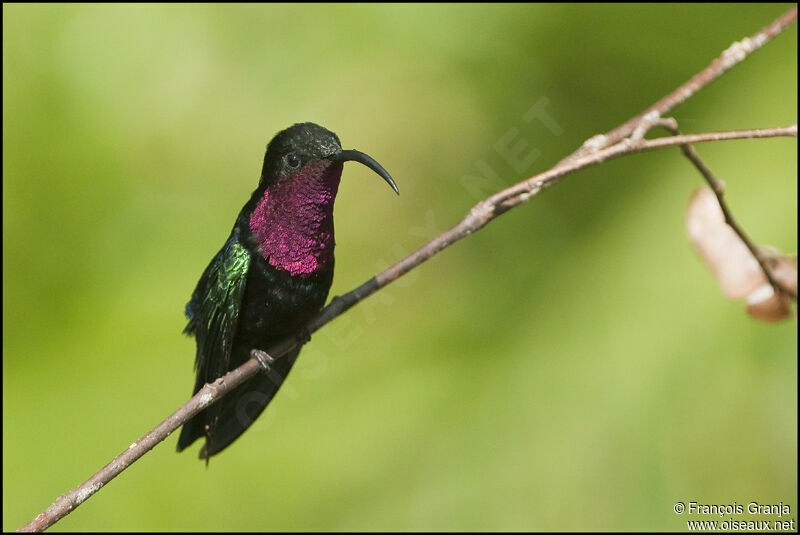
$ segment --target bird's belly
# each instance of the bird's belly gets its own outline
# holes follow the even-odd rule
[[[318,274],[305,277],[294,276],[261,262],[256,262],[249,274],[242,307],[237,338],[254,348],[264,349],[286,337],[297,333],[324,305],[332,280],[332,266],[322,270]]]

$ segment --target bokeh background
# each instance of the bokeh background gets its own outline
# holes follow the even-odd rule
[[[576,6],[572,5],[37,6],[3,5],[3,530],[15,529],[87,477],[185,401],[193,384],[194,342],[182,335],[184,303],[257,182],[265,145],[275,133],[297,121],[315,121],[337,132],[346,147],[367,151],[391,171],[402,192],[398,199],[361,165],[347,165],[337,204],[337,270],[331,295],[347,291],[458,221],[480,197],[549,167],[594,134],[610,130],[689,78],[734,41],[751,34],[788,9],[787,5]],[[196,459],[198,445],[178,456],[172,435],[53,530],[683,530],[688,516],[673,513],[674,502],[790,504],[795,519],[797,500],[797,323],[761,324],[746,317],[742,304],[727,301],[684,237],[684,207],[702,178],[673,149],[615,160],[578,173],[451,248],[314,335],[278,398],[242,439],[206,466]],[[727,184],[731,207],[754,240],[792,252],[797,250],[797,143],[793,138],[704,144],[697,151]],[[674,112],[684,132],[788,125],[797,120],[797,32],[795,26]],[[494,145],[524,143],[529,160],[512,166]],[[525,115],[534,105],[547,112],[550,122]]]

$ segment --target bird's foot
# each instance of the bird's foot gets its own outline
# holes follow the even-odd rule
[[[275,359],[265,352],[256,348],[251,351],[251,356],[257,360],[261,367],[263,372],[270,372],[272,364],[274,365]]]
[[[311,340],[311,335],[309,331],[306,327],[302,327],[298,332],[296,336],[296,341],[301,345],[303,345]]]

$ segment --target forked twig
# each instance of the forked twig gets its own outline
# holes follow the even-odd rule
[[[551,169],[507,188],[476,204],[459,224],[438,236],[414,253],[369,280],[354,290],[334,299],[306,326],[306,332],[312,333],[379,289],[387,285],[453,243],[475,232],[503,213],[531,198],[569,173],[622,155],[670,146],[701,142],[785,136],[797,137],[797,125],[781,128],[675,136],[650,140],[625,139],[642,123],[644,117],[655,112],[660,116],[701,89],[796,21],[798,11],[795,7],[758,33],[733,45],[709,66],[663,99],[622,125],[604,135],[591,138],[577,151]],[[176,412],[128,448],[87,481],[59,498],[44,511],[22,527],[18,531],[40,531],[46,529],[68,514],[186,421],[250,377],[258,373],[261,367],[257,358],[253,358],[202,389]],[[291,338],[267,350],[272,359],[280,358],[303,341]]]

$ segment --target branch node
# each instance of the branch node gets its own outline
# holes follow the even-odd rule
[[[492,219],[495,209],[495,205],[489,203],[484,200],[476,204],[469,212],[463,223],[472,231],[478,230],[487,224]]]
[[[723,68],[727,69],[742,61],[751,53],[762,45],[766,40],[766,36],[761,33],[756,35],[754,39],[746,37],[740,41],[736,41],[727,49],[722,53],[721,57],[723,61]]]
[[[644,137],[657,123],[661,119],[660,112],[656,109],[654,109],[644,115],[639,123],[634,130],[630,137],[631,141],[635,143],[641,141]]]
[[[598,134],[586,140],[576,152],[569,157],[564,159],[562,163],[570,161],[594,154],[609,146],[610,142],[609,138],[604,134]]]
[[[796,22],[798,7],[794,7],[751,38],[733,44],[724,54],[677,89],[639,115],[605,134],[595,135],[584,142],[579,149],[549,170],[533,178],[506,189],[477,204],[457,226],[432,239],[428,244],[341,298],[335,296],[331,303],[308,324],[309,333],[318,329],[363,299],[457,241],[481,228],[493,219],[520,202],[520,197],[529,198],[538,189],[548,186],[568,173],[625,153],[658,148],[671,145],[710,141],[788,136],[797,137],[797,125],[781,128],[717,133],[713,136],[705,135],[681,136],[677,139],[640,140],[633,150],[623,151],[611,146],[630,135],[654,109],[663,115],[723,74],[729,66],[763,45]],[[19,531],[41,531],[51,526],[87,499],[91,494],[81,495],[81,502],[75,499],[86,485],[95,485],[95,491],[106,484],[190,418],[251,377],[256,373],[256,367],[249,361],[229,372],[220,380],[207,385],[190,400],[152,430],[135,445],[130,446],[84,484],[61,496],[43,512],[19,529]],[[273,363],[297,344],[290,338],[281,345],[270,349],[276,358],[259,349],[250,352],[261,368],[268,371]],[[763,255],[756,254],[757,259],[763,259]],[[586,156],[585,161],[575,162]]]

